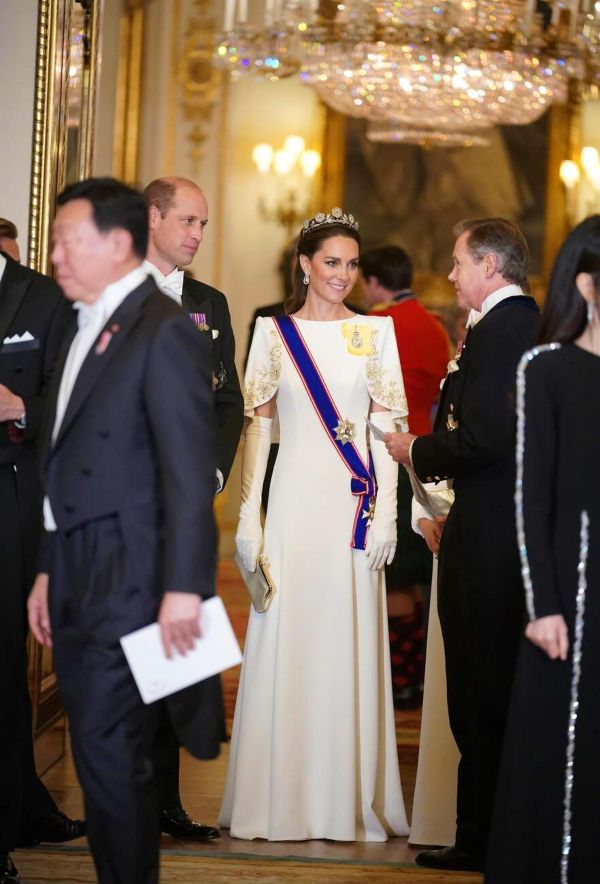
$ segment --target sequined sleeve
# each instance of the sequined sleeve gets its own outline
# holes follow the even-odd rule
[[[372,400],[381,406],[390,410],[399,427],[404,431],[408,430],[408,409],[392,317],[382,317],[372,322],[371,341],[370,351],[366,363],[366,374],[368,390]]]
[[[553,357],[548,351],[559,349],[559,343],[539,346],[525,353],[521,360],[517,374],[517,473],[515,497],[517,533],[528,616],[530,620],[561,613],[554,561],[554,536],[557,441],[557,425],[556,404],[553,397],[550,370]]]
[[[276,395],[279,384],[282,348],[281,339],[270,317],[258,317],[256,323],[246,369],[243,389],[244,399],[244,412],[247,417],[252,417],[255,408],[269,401]]]

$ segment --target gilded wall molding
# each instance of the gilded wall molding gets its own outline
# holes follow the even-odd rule
[[[68,42],[63,39],[70,26],[70,0],[40,0],[38,14],[37,49],[34,102],[31,187],[31,203],[29,233],[29,265],[42,273],[49,269],[48,252],[48,236],[58,185],[64,177],[64,158],[66,134],[66,80],[68,72]]]
[[[208,129],[215,104],[221,76],[212,63],[216,24],[216,9],[213,0],[193,0],[193,6],[186,28],[178,74],[178,78],[181,89],[181,105],[184,118],[189,125],[187,140],[190,146],[189,151],[194,171],[198,170],[202,157]]]

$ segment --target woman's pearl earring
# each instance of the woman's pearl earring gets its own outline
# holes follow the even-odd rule
[[[306,273],[304,274],[303,283],[308,286],[310,282],[310,277],[308,273]]]
[[[589,301],[587,305],[587,319],[589,325],[593,322],[595,310],[595,306],[593,302]]]

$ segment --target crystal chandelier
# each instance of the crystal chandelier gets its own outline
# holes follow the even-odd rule
[[[374,140],[401,141],[446,145],[483,143],[485,130],[497,124],[526,124],[538,118],[551,104],[566,102],[569,80],[600,84],[600,2],[585,0],[403,0],[266,0],[263,20],[257,24],[248,24],[245,1],[226,0],[225,31],[216,49],[216,63],[236,76],[254,73],[276,78],[296,72],[334,110],[370,121],[369,134]]]

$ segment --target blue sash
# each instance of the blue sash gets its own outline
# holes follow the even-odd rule
[[[288,353],[300,377],[328,437],[351,474],[350,488],[352,495],[358,496],[358,504],[354,519],[351,546],[356,549],[365,550],[367,533],[376,497],[376,485],[371,457],[367,466],[354,443],[336,438],[336,429],[342,418],[330,393],[294,320],[290,316],[272,317]]]

